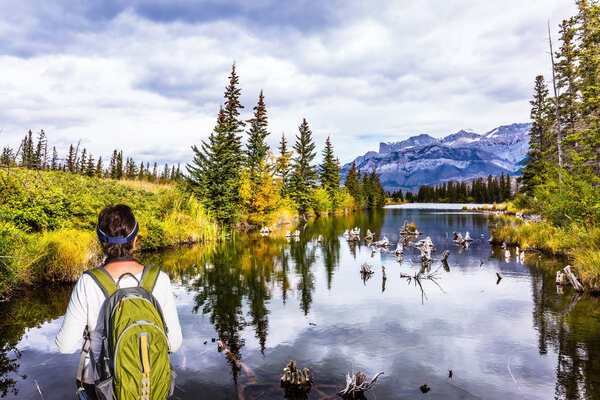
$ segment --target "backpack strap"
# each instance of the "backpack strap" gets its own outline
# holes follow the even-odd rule
[[[152,293],[157,281],[159,275],[161,270],[160,267],[151,265],[145,265],[141,279],[140,285],[149,292]]]
[[[84,272],[84,274],[88,274],[98,285],[100,287],[107,298],[111,295],[117,290],[117,286],[113,279],[103,267],[99,267]]]

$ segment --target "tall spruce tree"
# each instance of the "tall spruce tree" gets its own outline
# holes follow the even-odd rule
[[[578,110],[579,106],[577,92],[577,52],[575,40],[575,19],[571,18],[563,21],[560,25],[559,33],[560,35],[559,39],[561,43],[559,50],[555,55],[557,60],[555,67],[557,88],[561,92],[559,96],[559,108],[561,119],[561,125],[564,131],[563,137],[568,143],[570,138],[575,134],[578,117]]]
[[[329,135],[326,140],[325,147],[323,151],[323,160],[319,167],[319,175],[321,186],[326,189],[331,199],[335,197],[335,192],[339,189],[341,180],[339,161],[334,157],[333,148]]]
[[[311,195],[315,185],[316,173],[316,166],[312,164],[316,154],[315,149],[315,145],[312,139],[312,133],[307,122],[305,118],[299,127],[299,133],[296,137],[296,142],[294,146],[294,150],[296,155],[293,159],[293,171],[290,180],[291,196],[297,204],[299,214],[305,217],[311,206]]]
[[[239,82],[234,63],[225,92],[225,103],[219,113],[216,126],[207,141],[202,141],[200,148],[193,146],[194,156],[192,164],[188,164],[187,168],[190,175],[188,181],[192,189],[200,194],[207,207],[213,214],[217,221],[224,226],[230,226],[237,221],[239,213],[239,191],[241,180],[241,169],[243,158],[241,147],[241,135],[245,123],[239,118],[242,107],[239,101],[241,90],[238,86]]]
[[[357,171],[356,164],[354,161],[348,171],[345,182],[345,186],[352,197],[354,198],[355,208],[359,209],[363,209],[364,200],[362,191],[361,186],[361,175],[360,171]]]
[[[205,205],[219,223],[228,227],[236,221],[238,213],[238,188],[237,175],[231,170],[237,166],[231,162],[231,147],[227,141],[229,135],[227,117],[225,111],[222,107],[217,118],[217,123],[213,131],[207,140],[202,142],[201,147],[193,146],[194,157],[192,163],[187,165],[188,175],[188,183],[203,201]]]
[[[578,63],[579,89],[581,96],[580,110],[581,114],[581,125],[579,131],[575,136],[581,145],[581,149],[578,153],[581,164],[591,167],[596,176],[600,175],[600,5],[595,1],[578,0],[577,5],[579,10],[578,19],[579,23],[578,38],[580,43],[578,51]]]
[[[269,148],[266,142],[266,138],[269,134],[267,127],[268,124],[266,108],[264,101],[263,91],[261,90],[257,104],[254,108],[254,113],[253,118],[247,121],[250,126],[248,133],[249,135],[245,153],[246,157],[246,166],[249,170],[250,178],[254,183],[258,183],[258,171],[261,165],[266,159]]]
[[[283,133],[282,134],[280,144],[278,148],[279,150],[279,155],[277,158],[275,168],[276,175],[281,179],[281,186],[280,195],[283,197],[287,197],[289,190],[289,178],[291,171],[291,160],[293,153],[292,151],[288,151],[287,145],[287,141]]]
[[[533,122],[530,131],[529,151],[527,153],[527,158],[524,163],[525,167],[522,171],[521,181],[522,185],[521,188],[522,192],[531,195],[535,186],[543,182],[547,169],[546,155],[550,147],[551,138],[550,133],[552,111],[549,102],[549,91],[542,75],[540,75],[535,78],[534,96],[530,103],[532,107],[530,115]]]

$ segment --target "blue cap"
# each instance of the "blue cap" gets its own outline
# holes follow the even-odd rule
[[[137,221],[136,220],[135,226],[131,233],[126,236],[111,237],[100,230],[99,224],[96,229],[98,237],[101,242],[112,244],[124,244],[132,241],[136,236],[138,232],[139,228]]]

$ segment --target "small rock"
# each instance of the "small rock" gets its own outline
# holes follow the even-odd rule
[[[429,386],[426,383],[424,384],[420,387],[420,390],[423,392],[421,393],[426,393],[431,390]]]

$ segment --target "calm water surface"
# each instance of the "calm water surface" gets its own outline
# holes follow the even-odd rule
[[[145,262],[158,264],[172,276],[184,338],[182,348],[170,358],[178,373],[176,399],[284,399],[279,383],[280,372],[290,359],[310,368],[316,382],[308,399],[332,399],[345,384],[345,372],[362,370],[369,376],[384,370],[373,390],[367,392],[367,399],[561,399],[600,399],[600,316],[597,299],[588,296],[576,297],[570,288],[558,295],[551,272],[562,265],[559,261],[546,259],[529,252],[523,265],[515,260],[513,248],[507,261],[500,248],[489,246],[488,215],[447,209],[423,209],[396,208],[314,220],[302,227],[299,241],[287,241],[282,232],[265,238],[257,234],[240,235],[218,246],[180,249],[142,256]],[[79,354],[61,355],[55,351],[54,338],[66,309],[72,287],[39,288],[1,305],[0,340],[0,395],[12,399],[74,399],[74,383]],[[448,271],[437,260],[430,268],[437,281],[423,280],[420,285],[400,277],[400,273],[412,275],[420,270],[419,251],[408,248],[400,263],[392,253],[373,253],[364,243],[348,243],[341,233],[356,226],[397,242],[402,221],[414,222],[420,231],[431,237],[437,248],[436,259],[447,249],[451,251]],[[452,231],[468,231],[475,240],[470,249],[461,251],[452,241]],[[240,363],[219,352],[212,338],[223,338]],[[369,280],[362,280],[359,270],[364,261],[374,266],[375,273]],[[422,395],[419,387],[426,382],[432,391]],[[381,265],[386,267],[387,281],[382,279]],[[325,238],[323,245],[316,242],[320,234]],[[497,283],[496,271],[504,278]]]

